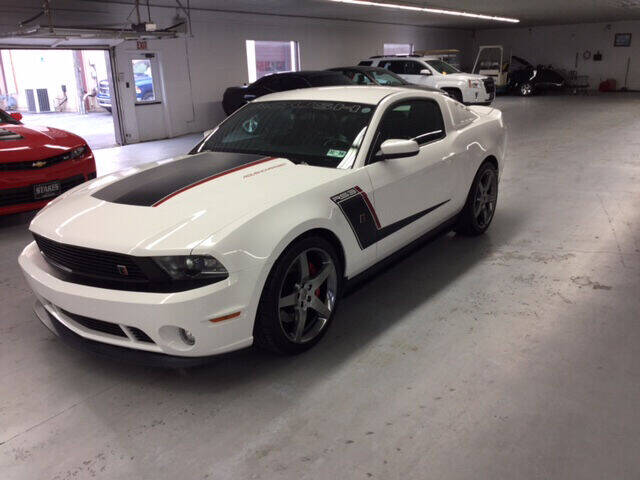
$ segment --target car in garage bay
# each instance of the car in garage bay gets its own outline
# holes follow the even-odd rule
[[[256,344],[277,353],[294,354],[310,349],[328,330],[345,287],[414,242],[454,229],[462,235],[479,236],[489,227],[495,212],[499,179],[505,159],[506,134],[501,111],[487,107],[469,107],[436,92],[393,87],[353,86],[300,89],[259,97],[212,130],[186,155],[107,175],[77,187],[49,204],[29,225],[34,239],[20,255],[19,263],[37,299],[36,312],[41,321],[65,341],[97,353],[155,365],[185,366],[206,361],[212,356]]]
[[[488,105],[495,99],[495,87],[493,78],[486,76],[475,74],[464,73],[438,58],[418,55],[397,55],[393,56],[374,56],[360,62],[361,66],[375,66],[387,69],[397,74],[412,84],[423,85],[441,89],[445,91],[453,98],[465,104]]]
[[[328,70],[341,73],[351,80],[355,85],[367,85],[390,86],[419,89],[422,90],[436,92],[449,95],[447,92],[441,89],[423,85],[412,84],[389,70],[384,68],[359,65],[361,66],[337,67]]]
[[[229,115],[242,106],[252,100],[271,93],[306,88],[326,86],[351,85],[353,82],[338,72],[324,71],[300,71],[292,72],[276,73],[264,76],[249,85],[227,88],[224,94],[222,103],[225,113]]]
[[[39,209],[48,203],[51,199],[84,182],[96,178],[96,167],[92,151],[82,138],[69,132],[49,127],[29,126],[22,124],[22,114],[15,112],[10,114],[0,109],[0,215],[15,213]]]

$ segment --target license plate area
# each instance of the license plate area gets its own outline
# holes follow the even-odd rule
[[[60,182],[57,181],[50,182],[41,184],[37,184],[33,186],[33,192],[35,200],[53,197],[59,195],[61,190]]]

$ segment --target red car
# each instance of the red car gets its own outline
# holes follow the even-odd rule
[[[0,109],[0,215],[8,214],[38,209],[46,205],[48,201],[73,187],[96,177],[96,167],[93,154],[84,140],[78,136],[62,130],[46,127],[27,127],[20,122],[23,116],[19,113],[9,114]]]

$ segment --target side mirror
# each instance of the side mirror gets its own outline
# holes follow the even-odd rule
[[[389,139],[381,143],[380,150],[376,155],[376,157],[386,160],[416,156],[419,152],[419,145],[415,140],[395,139]]]
[[[428,69],[424,69],[420,70],[420,75],[432,75],[432,72]]]
[[[23,117],[23,116],[21,113],[17,112],[12,112],[14,113],[10,113],[10,116],[17,121],[21,121]]]
[[[210,129],[208,130],[203,133],[203,137],[206,138],[212,133],[213,133],[215,129]]]

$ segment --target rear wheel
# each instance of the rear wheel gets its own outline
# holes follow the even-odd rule
[[[489,226],[493,218],[495,211],[498,193],[498,171],[494,165],[488,161],[483,163],[476,174],[470,190],[464,207],[460,215],[458,223],[454,229],[459,234],[472,236],[479,235],[485,232]]]
[[[527,82],[523,83],[519,86],[519,92],[521,96],[531,96],[533,93],[533,87],[531,83]]]
[[[277,353],[286,354],[296,354],[307,350],[316,344],[326,332],[332,320],[341,289],[342,277],[342,267],[334,247],[326,240],[319,236],[310,236],[294,242],[281,256],[274,265],[263,290],[254,327],[254,337],[258,346]]]

